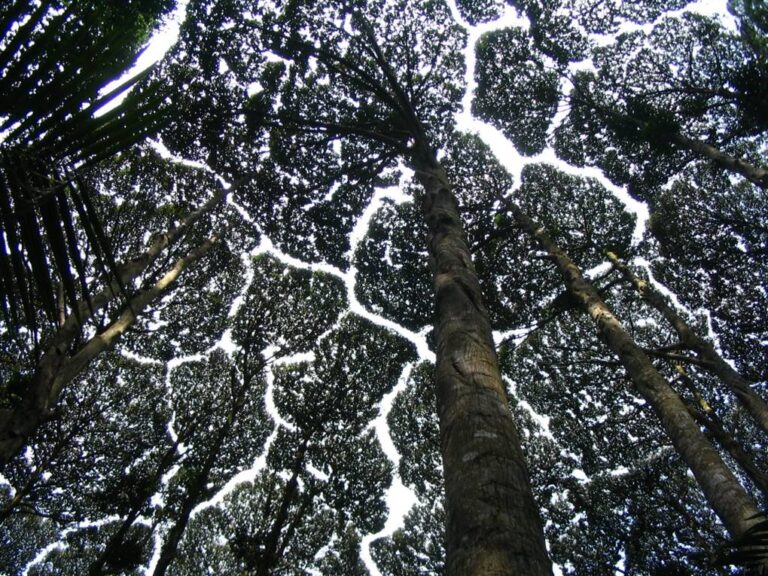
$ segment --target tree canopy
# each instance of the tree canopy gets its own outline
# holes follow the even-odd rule
[[[219,0],[99,2],[14,0],[0,8],[0,485],[0,574],[427,574],[455,576],[490,574],[747,574],[768,569],[768,462],[765,449],[768,430],[768,202],[768,12],[757,0],[699,3],[682,0],[278,0]],[[127,80],[122,77],[170,17],[180,18],[179,38],[159,61]]]

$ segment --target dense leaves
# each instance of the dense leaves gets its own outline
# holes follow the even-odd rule
[[[728,536],[654,413],[566,286],[552,259],[511,216],[517,206],[568,253],[671,388],[761,510],[768,497],[764,434],[702,352],[681,340],[680,331],[623,276],[615,260],[653,287],[710,348],[734,367],[757,394],[765,397],[768,329],[765,322],[768,227],[764,185],[766,149],[766,13],[759,1],[729,1],[734,27],[681,1],[474,0],[313,1],[190,0],[178,41],[160,63],[111,94],[99,91],[129,65],[172,2],[14,2],[0,8],[1,127],[0,240],[0,409],[10,414],[24,403],[66,320],[84,314],[60,356],[69,360],[133,312],[142,312],[72,376],[3,473],[0,489],[0,572],[36,574],[367,574],[369,556],[384,575],[446,573],[445,502],[432,360],[434,299],[418,178],[409,179],[424,141],[444,168],[456,198],[498,347],[499,362],[543,519],[551,558],[564,574],[738,574]],[[467,102],[474,116],[500,132],[517,155],[485,136],[456,131],[454,114]],[[400,525],[383,534],[394,500],[386,496],[395,476],[416,498]],[[218,239],[140,311],[133,306],[173,268],[214,236]],[[476,56],[473,100],[464,102],[466,50]],[[97,117],[94,110],[132,85],[131,96],[116,110]],[[457,17],[490,30],[471,47]],[[646,204],[650,218],[635,212],[624,193]],[[161,242],[204,207],[173,243]],[[164,145],[130,145],[152,132]],[[88,297],[104,293],[104,300],[91,312]],[[120,287],[114,272],[131,269]],[[233,184],[225,201],[220,181]]]
[[[554,115],[558,101],[558,76],[555,71],[546,69],[545,64],[533,49],[533,40],[526,33],[516,29],[506,29],[484,35],[476,47],[478,60],[477,77],[478,86],[473,103],[473,112],[479,117],[497,127],[507,136],[521,153],[530,155],[540,152],[544,147],[549,123]]]

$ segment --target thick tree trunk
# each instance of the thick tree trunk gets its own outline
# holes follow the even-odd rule
[[[91,316],[114,300],[121,293],[116,281],[91,298],[90,305],[82,301],[78,314],[71,313],[48,344],[25,391],[18,406],[0,411],[0,470],[4,467],[25,444],[37,428],[50,414],[57,401],[62,389],[85,368],[99,354],[111,346],[135,321],[137,315],[171,287],[178,277],[191,265],[207,253],[217,240],[214,236],[177,261],[173,267],[150,288],[140,291],[129,300],[129,305],[107,329],[93,337],[72,356],[68,356],[70,349],[80,332],[82,326]],[[144,272],[166,248],[180,239],[194,223],[220,203],[225,196],[223,189],[178,226],[158,238],[143,255],[122,265],[118,272],[124,285],[130,284]]]
[[[492,339],[490,324],[452,190],[445,173],[431,151],[422,148],[413,160],[416,176],[425,189],[423,208],[429,232],[429,247],[436,299],[436,381],[446,499],[447,525],[447,575],[454,576],[549,575],[551,571],[538,510],[533,497],[520,439],[512,418]]]
[[[710,504],[733,538],[738,538],[757,522],[757,507],[692,418],[685,405],[663,376],[657,371],[648,357],[627,332],[600,297],[596,290],[582,275],[579,269],[548,235],[514,204],[509,204],[515,220],[549,255],[560,271],[570,292],[596,324],[600,337],[616,354],[627,371],[637,390],[646,400],[655,412],[681,458],[691,470]]]
[[[768,404],[751,388],[751,383],[744,378],[725,361],[717,352],[711,343],[700,337],[675,310],[671,307],[662,294],[657,291],[646,281],[636,276],[626,264],[621,262],[615,254],[608,253],[609,258],[628,283],[630,283],[645,301],[658,310],[673,327],[679,338],[681,344],[697,353],[702,363],[702,367],[709,371],[721,380],[732,392],[761,429],[768,435]]]

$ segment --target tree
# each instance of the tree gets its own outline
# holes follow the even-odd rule
[[[134,283],[147,273],[161,254],[222,200],[223,190],[146,248],[145,252],[117,265],[111,240],[103,230],[95,190],[87,184],[82,165],[103,160],[126,149],[157,126],[158,93],[151,101],[136,95],[99,117],[97,111],[147,75],[139,75],[104,95],[98,94],[104,84],[132,62],[159,17],[171,8],[171,1],[132,2],[128,7],[104,9],[92,3],[71,2],[35,4],[19,0],[6,9],[6,37],[0,61],[3,67],[2,129],[7,131],[1,144],[3,161],[0,177],[0,200],[3,228],[7,241],[0,252],[0,299],[8,344],[14,349],[0,400],[0,466],[4,466],[24,446],[43,420],[50,417],[63,387],[134,322],[138,314],[170,288],[181,273],[207,253],[218,239],[214,236],[189,250],[151,284],[134,291]],[[91,317],[121,300],[126,310],[112,310],[110,321],[85,337]],[[89,247],[94,253],[103,278],[94,282],[83,255]],[[55,269],[59,281],[56,289],[48,268]]]
[[[766,505],[765,433],[758,424],[765,382],[765,213],[759,174],[765,149],[761,78],[764,52],[762,12],[749,2],[731,3],[740,28],[729,29],[681,2],[543,2],[489,0],[316,3],[290,0],[267,5],[244,0],[192,0],[177,45],[144,81],[171,96],[159,137],[173,154],[208,166],[199,172],[125,151],[114,162],[94,162],[80,177],[90,189],[115,192],[95,203],[120,261],[146,249],[141,221],[160,233],[200,206],[204,186],[175,184],[208,173],[242,185],[183,241],[188,249],[226,220],[226,239],[135,321],[114,354],[100,353],[87,371],[104,384],[92,390],[78,378],[63,392],[61,408],[10,466],[12,487],[4,497],[4,538],[18,530],[20,545],[3,556],[9,571],[18,570],[41,546],[59,544],[30,567],[30,573],[137,571],[155,558],[157,573],[312,571],[361,575],[370,556],[382,572],[471,573],[462,560],[493,555],[461,551],[461,498],[470,503],[466,518],[497,514],[499,500],[472,482],[505,476],[508,466],[480,466],[480,449],[510,456],[525,502],[512,512],[529,535],[503,547],[519,565],[535,557],[539,571],[548,572],[548,554],[564,573],[733,574],[721,555],[730,538],[709,506],[713,505],[731,534],[752,537],[753,513]],[[483,349],[496,429],[451,424],[450,382],[473,381],[471,364],[453,351]],[[398,531],[373,539],[385,525],[385,489],[396,477],[419,498]],[[466,59],[464,25],[490,22],[508,11],[529,22],[480,36],[472,30],[476,60]],[[467,105],[486,123],[480,137],[455,131],[453,114]],[[489,124],[517,147],[511,163],[482,142]],[[125,416],[108,391],[115,388],[115,401],[135,395],[141,412]],[[473,102],[464,99],[464,66],[474,64]],[[8,337],[9,358],[19,359],[26,343]],[[651,218],[631,215],[632,199],[645,201]],[[117,298],[105,306],[107,323],[121,308]],[[124,358],[136,355],[154,364],[142,370]],[[83,266],[98,271],[97,255],[84,254]],[[163,182],[167,170],[171,182],[144,193],[145,182]],[[86,478],[81,493],[66,487],[77,477]],[[436,329],[428,295],[438,294]],[[730,503],[713,485],[720,481],[729,486]],[[160,255],[150,276],[171,264]],[[156,448],[146,449],[138,431],[145,431]],[[93,446],[83,463],[70,455]],[[485,435],[510,432],[509,443]],[[596,338],[595,319],[610,337]]]
[[[160,17],[171,9],[171,0],[141,0],[119,7],[89,2],[50,2],[37,5],[27,0],[15,0],[2,13],[5,41],[0,57],[2,97],[0,104],[0,128],[3,132],[0,190],[3,228],[8,237],[8,251],[3,246],[0,303],[7,324],[19,323],[21,315],[34,332],[39,328],[32,307],[40,304],[51,322],[57,317],[53,283],[47,268],[54,268],[71,309],[79,307],[75,275],[80,275],[81,298],[88,297],[79,249],[83,245],[75,233],[73,210],[97,232],[101,232],[98,217],[91,207],[93,191],[72,184],[76,165],[106,158],[142,139],[163,120],[156,104],[164,97],[158,93],[149,99],[133,94],[120,104],[116,99],[147,76],[148,70],[102,94],[102,88],[136,60],[137,52]],[[91,233],[88,240],[105,255],[110,272],[116,275],[108,242],[104,235]],[[103,106],[112,105],[113,110],[99,115]]]
[[[343,559],[357,557],[360,538],[366,533],[381,527],[384,515],[383,491],[390,478],[390,469],[372,433],[364,430],[381,396],[394,386],[403,363],[413,354],[404,341],[355,318],[348,317],[315,345],[313,362],[281,366],[275,377],[275,403],[286,423],[276,429],[276,436],[266,456],[267,467],[250,483],[242,486],[229,496],[232,505],[225,510],[212,510],[201,517],[187,543],[189,552],[178,566],[178,574],[196,573],[202,564],[221,571],[248,570],[258,575],[315,568],[333,574],[332,565],[353,572]],[[386,354],[387,363],[371,363],[372,355]],[[221,542],[216,532],[231,535]],[[358,468],[360,461],[366,462],[365,471]]]
[[[224,190],[217,184],[212,185],[220,188],[210,199],[167,231],[160,232],[147,249],[137,255],[133,254],[117,268],[117,277],[107,279],[91,297],[77,302],[77,308],[67,314],[62,310],[63,317],[58,327],[46,336],[46,340],[29,350],[23,348],[24,336],[15,335],[15,343],[28,358],[17,356],[9,371],[15,387],[5,390],[2,412],[3,419],[0,430],[0,461],[4,466],[16,454],[43,421],[50,416],[64,387],[96,357],[111,346],[135,321],[138,315],[168,290],[182,273],[213,248],[219,238],[215,235],[204,239],[180,256],[165,269],[156,267],[157,262],[179,244],[201,218],[208,218],[224,197]],[[122,286],[142,284],[123,303],[119,302]],[[93,335],[83,338],[83,329],[90,322],[99,322]]]

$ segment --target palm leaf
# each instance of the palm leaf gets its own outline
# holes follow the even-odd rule
[[[4,232],[8,241],[12,269],[15,277],[14,286],[18,289],[27,322],[33,329],[36,325],[36,320],[30,296],[30,283],[25,267],[21,250],[21,242],[17,232],[17,223],[13,213],[9,188],[6,178],[2,177],[0,181],[0,210]],[[10,289],[6,294],[9,301],[13,306],[15,300],[13,296],[14,290]]]
[[[4,223],[0,228],[0,306],[2,309],[6,325],[10,331],[14,331],[18,321],[18,304],[16,301],[13,278],[11,267],[10,258],[5,243],[2,239],[1,234],[5,228]],[[5,194],[6,192],[4,185],[0,185],[0,194]]]
[[[45,193],[39,202],[39,210],[48,243],[65,293],[75,316],[79,319],[79,309],[77,291],[69,260],[67,244],[62,228],[57,207],[56,199],[51,193]]]
[[[750,519],[763,518],[746,531],[744,535],[731,544],[731,550],[725,553],[717,565],[734,565],[746,568],[753,574],[764,575],[768,574],[768,520],[762,512],[750,517]]]
[[[56,198],[58,205],[59,216],[63,225],[66,236],[70,259],[74,265],[77,273],[82,295],[90,310],[92,310],[90,296],[86,281],[86,272],[84,264],[81,258],[77,236],[72,218],[72,213],[67,203],[66,196],[61,186],[56,191]]]
[[[98,214],[91,200],[89,192],[85,183],[77,174],[76,178],[83,191],[82,198],[87,211],[91,219],[91,223],[107,263],[110,272],[117,282],[124,295],[126,291],[117,267],[110,241],[105,234]]]
[[[56,315],[55,293],[49,272],[49,267],[46,257],[46,251],[32,201],[33,193],[30,184],[26,179],[23,170],[12,168],[10,172],[11,177],[10,188],[16,209],[16,216],[20,230],[22,243],[26,251],[28,260],[31,266],[33,275],[44,310],[55,323]]]
[[[0,53],[0,68],[5,68],[13,59],[18,53],[20,48],[25,42],[29,42],[32,33],[42,20],[49,8],[46,2],[42,2],[38,8],[34,11],[28,21],[17,29],[13,38]],[[9,25],[4,31],[10,29]]]
[[[78,215],[80,224],[94,253],[97,265],[101,274],[107,279],[109,276],[104,254],[102,253],[101,246],[92,225],[92,221],[87,212],[83,201],[71,175],[68,175],[69,191],[69,196]]]
[[[106,279],[108,283],[110,278],[114,278],[122,295],[127,299],[127,291],[120,274],[116,263],[111,245],[104,231],[98,214],[91,200],[87,185],[79,175],[75,174],[75,180],[79,186],[70,188],[74,200],[76,194],[77,195],[83,209],[81,216],[81,221],[91,229],[94,237],[91,241],[94,248],[100,253],[107,270]]]

